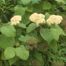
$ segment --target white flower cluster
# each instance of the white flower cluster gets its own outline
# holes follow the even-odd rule
[[[45,19],[45,15],[36,13],[33,13],[29,18],[29,20],[37,24],[45,23],[49,25],[56,24],[60,24],[61,23],[63,19],[62,16],[58,15],[50,15],[48,19],[46,21]]]
[[[62,16],[56,15],[50,15],[46,22],[47,22],[48,25],[55,24],[60,24],[61,23],[63,19]]]
[[[62,22],[63,18],[62,16],[58,15],[50,15],[48,19],[46,21],[45,19],[45,15],[40,13],[41,14],[35,13],[34,13],[30,15],[29,20],[32,22],[36,23],[37,25],[42,24],[46,24],[50,25],[55,24],[60,24]],[[11,25],[15,25],[19,24],[22,18],[20,15],[16,15],[12,17],[10,21],[11,23]]]
[[[11,23],[11,25],[15,25],[19,24],[22,18],[21,16],[17,15],[16,15],[12,17],[10,21]]]
[[[33,13],[29,18],[29,20],[37,24],[37,25],[40,24],[45,23],[45,15],[36,13]]]

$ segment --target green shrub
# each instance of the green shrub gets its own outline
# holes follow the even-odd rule
[[[0,0],[0,66],[57,66],[55,65],[60,66],[59,64],[61,63],[62,66],[64,66],[64,65],[66,61],[66,34],[64,29],[66,28],[63,25],[63,17],[66,17],[65,14],[66,16],[66,0]]]

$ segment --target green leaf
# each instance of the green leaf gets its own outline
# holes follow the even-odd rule
[[[44,66],[44,60],[42,54],[38,52],[35,52],[34,55],[35,58],[38,63],[37,65],[40,66]]]
[[[0,29],[2,34],[8,37],[15,37],[16,33],[16,31],[14,27],[9,25],[5,26],[2,26],[1,29]]]
[[[16,6],[15,6],[14,10],[15,8],[15,15],[19,15],[23,16],[24,15],[27,8],[25,7],[23,7],[18,5]]]
[[[28,43],[37,44],[38,42],[38,40],[35,35],[35,38],[32,34],[32,37],[31,35],[27,35],[25,36],[21,35],[18,39],[19,39],[19,41]]]
[[[11,66],[18,60],[15,56],[14,58],[8,60],[10,66]]]
[[[57,41],[52,41],[50,45],[49,46],[49,50],[50,48],[53,53],[57,53],[58,51],[58,45]]]
[[[23,42],[26,42],[33,37],[30,36],[28,35],[25,36],[21,35],[18,39]]]
[[[36,51],[34,55],[35,59],[36,59],[40,61],[43,61],[43,58],[41,53],[37,52]]]
[[[63,29],[58,26],[54,26],[54,27],[50,29],[52,35],[54,39],[58,41],[58,40],[60,36],[60,35],[64,35],[65,37],[65,34],[63,30],[61,30]]]
[[[5,49],[4,54],[5,59],[8,60],[15,57],[15,49],[13,47],[9,47]]]
[[[26,25],[24,23],[21,23],[17,25],[22,28],[26,28]]]
[[[50,14],[48,13],[49,12],[45,13],[45,19],[47,20],[49,18]]]
[[[18,39],[20,40],[18,41],[26,42],[33,37],[30,36],[28,35],[23,36],[25,35],[21,35]]]
[[[22,23],[26,25],[28,25],[30,22],[28,18],[30,15],[31,14],[27,13],[22,17]]]
[[[21,0],[22,4],[25,5],[29,4],[31,1],[32,0]]]
[[[46,10],[50,10],[52,6],[50,2],[45,1],[43,4],[43,9]]]
[[[34,23],[32,23],[27,27],[26,32],[29,33],[36,29],[38,26]]]
[[[3,48],[4,49],[8,47],[14,46],[15,42],[15,39],[13,38],[7,37],[3,35],[0,35],[0,48]]]
[[[58,26],[54,26],[54,27],[49,28],[51,29],[47,28],[41,28],[40,30],[40,34],[44,40],[48,41],[46,42],[52,42],[50,41],[54,40],[58,41],[60,36],[60,35],[64,35],[65,37],[65,34],[63,30]]]
[[[42,38],[48,42],[51,42],[53,39],[53,37],[50,31],[50,29],[46,28],[45,29],[43,28],[40,29],[40,34]]]
[[[25,36],[21,35],[18,39],[20,40],[18,41],[26,42],[26,40]]]
[[[16,52],[16,57],[17,55],[20,59],[24,60],[27,60],[29,56],[29,51],[24,47],[26,46],[22,45],[21,46],[16,48],[15,50]]]

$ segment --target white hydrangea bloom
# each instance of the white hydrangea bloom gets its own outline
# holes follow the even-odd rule
[[[58,15],[49,15],[51,16],[47,19],[47,23],[48,25],[55,24],[60,24],[61,23],[63,19],[62,16]]]
[[[21,16],[17,15],[16,15],[12,17],[10,21],[11,23],[11,25],[15,25],[19,24],[22,18]]]
[[[58,21],[54,23],[56,24],[60,24],[62,22],[63,18],[62,16],[57,15],[56,18],[57,18],[56,21]]]
[[[37,24],[37,25],[40,24],[45,23],[45,15],[36,13],[33,13],[29,18],[29,20]]]

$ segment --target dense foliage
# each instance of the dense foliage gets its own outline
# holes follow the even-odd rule
[[[0,66],[64,66],[66,61],[66,32],[65,28],[66,30],[65,24],[66,24],[64,19],[66,18],[66,0],[0,0]],[[49,17],[53,15],[54,16],[56,16],[51,18],[55,19],[57,20],[55,20],[48,20]],[[51,23],[44,24],[46,23],[42,24],[44,23],[41,23],[46,21]],[[32,15],[37,15],[33,17],[32,16]],[[57,15],[61,15],[60,17]],[[62,16],[63,17],[62,19],[61,17]],[[58,17],[59,18],[58,19],[56,18]],[[41,20],[39,19],[40,17],[41,19]],[[42,19],[43,21],[41,21]],[[58,20],[58,22],[56,21]],[[14,22],[15,20],[15,24]],[[63,22],[62,20],[63,19]]]

